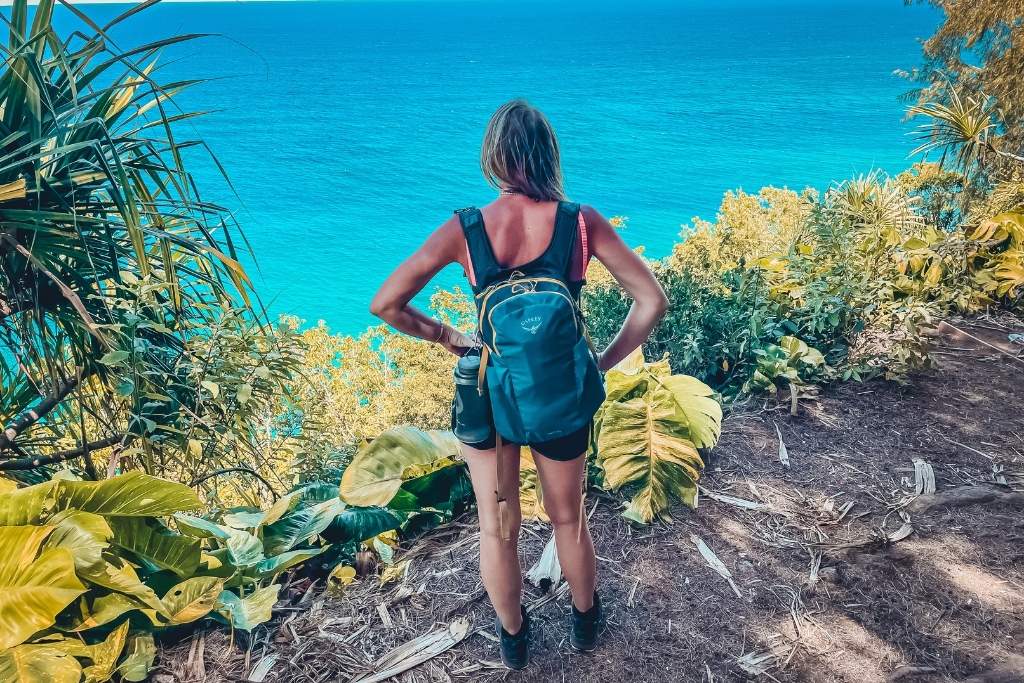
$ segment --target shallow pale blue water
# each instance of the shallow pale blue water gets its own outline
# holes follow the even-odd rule
[[[211,163],[192,165],[206,193],[234,207],[256,251],[260,270],[252,274],[272,313],[294,313],[310,322],[324,318],[335,331],[356,333],[371,322],[366,305],[382,278],[456,207],[489,202],[493,195],[478,173],[478,145],[489,113],[507,98],[524,95],[548,113],[560,135],[569,197],[630,218],[624,238],[655,256],[665,255],[693,215],[712,218],[724,191],[740,187],[753,192],[765,184],[825,188],[833,181],[877,167],[898,173],[914,145],[898,96],[910,87],[892,72],[919,62],[918,39],[931,34],[939,18],[935,11],[898,0],[791,0],[767,3],[744,0],[505,2],[379,0],[363,2],[180,3],[159,5],[133,18],[118,34],[126,45],[173,33],[202,32],[222,35],[168,50],[163,78],[226,77],[181,97],[187,107],[221,111],[184,127],[206,139],[232,177],[239,198],[228,194]],[[436,281],[444,286],[460,281],[461,271],[451,266]],[[84,6],[93,15],[108,16],[124,8]]]

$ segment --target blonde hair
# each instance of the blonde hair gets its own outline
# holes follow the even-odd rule
[[[514,99],[499,107],[489,121],[482,144],[480,162],[484,177],[493,187],[521,193],[537,201],[565,200],[558,142],[551,124],[543,113],[522,99]]]

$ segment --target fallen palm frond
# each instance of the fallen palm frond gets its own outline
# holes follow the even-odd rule
[[[462,617],[446,625],[410,641],[388,653],[375,662],[371,672],[353,677],[349,683],[379,683],[417,666],[453,647],[464,639],[469,632],[470,622]]]
[[[738,598],[744,597],[734,582],[731,572],[704,541],[696,535],[691,535],[690,539],[694,544],[702,556],[711,568],[727,581]]]

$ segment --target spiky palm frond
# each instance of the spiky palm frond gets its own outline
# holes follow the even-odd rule
[[[919,127],[918,139],[923,142],[911,152],[911,156],[936,151],[941,153],[940,166],[950,154],[955,155],[956,166],[966,175],[976,164],[983,163],[986,156],[992,152],[991,139],[997,127],[995,102],[990,98],[961,97],[955,89],[949,88],[949,103],[929,102],[912,106],[908,111],[910,116],[924,116],[931,120]]]
[[[898,243],[923,228],[924,220],[918,212],[920,198],[909,194],[896,180],[885,176],[877,170],[844,182],[829,190],[826,199],[827,204],[864,237],[872,236],[889,245]]]
[[[960,95],[954,87],[948,87],[947,92],[948,103],[933,101],[912,106],[908,111],[909,116],[925,116],[930,120],[920,126],[918,138],[923,142],[911,152],[911,156],[936,151],[941,152],[940,165],[952,154],[955,158],[955,162],[960,172],[969,177],[985,166],[989,158],[993,156],[1024,162],[1024,158],[1000,149],[996,143],[1001,123],[1000,113],[995,100],[983,94],[977,97]]]
[[[250,305],[249,283],[233,245],[238,236],[228,211],[202,200],[182,160],[182,150],[203,143],[179,138],[174,123],[193,114],[176,109],[173,96],[199,81],[160,84],[154,77],[159,50],[198,37],[194,34],[171,37],[126,50],[118,49],[105,31],[152,3],[133,7],[102,29],[68,3],[67,10],[82,21],[80,29],[64,39],[53,27],[54,0],[42,0],[32,13],[26,0],[15,0],[9,14],[9,40],[0,47],[4,62],[0,76],[0,376],[0,419],[10,431],[0,437],[0,466],[11,457],[47,460],[47,453],[59,444],[86,442],[86,428],[70,433],[64,421],[73,418],[103,426],[103,441],[111,439],[113,398],[129,396],[141,403],[147,394],[161,394],[158,384],[182,352],[188,338],[226,307]],[[123,355],[134,361],[131,381],[113,370]]]

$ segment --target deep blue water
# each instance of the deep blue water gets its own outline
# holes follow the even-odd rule
[[[272,313],[294,313],[312,323],[323,318],[336,331],[357,332],[371,322],[366,305],[382,278],[456,207],[489,202],[493,195],[478,173],[478,145],[490,111],[511,96],[526,96],[548,113],[560,137],[569,197],[629,218],[626,240],[663,256],[694,214],[712,219],[724,191],[735,187],[754,192],[763,185],[826,188],[831,182],[878,167],[895,173],[906,167],[913,144],[898,96],[910,87],[892,72],[919,62],[918,39],[931,34],[939,18],[933,10],[898,0],[792,0],[771,3],[746,0],[503,2],[378,0],[363,2],[184,3],[159,5],[134,17],[117,33],[125,46],[172,33],[203,32],[221,35],[167,50],[162,78],[223,77],[181,96],[183,106],[219,112],[182,127],[206,140],[229,172],[239,196],[229,194],[211,163],[192,163],[204,192],[234,208],[255,250],[260,269],[252,274]],[[461,271],[451,266],[436,281],[443,286],[461,281]],[[82,7],[101,18],[124,9],[97,5]]]

